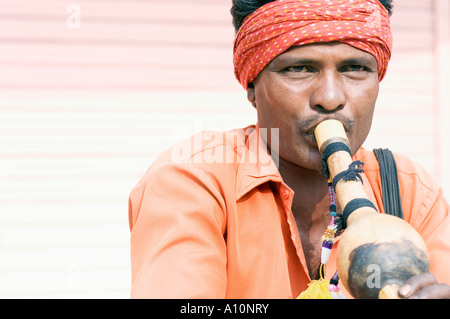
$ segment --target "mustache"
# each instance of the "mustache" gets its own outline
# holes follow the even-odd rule
[[[322,114],[316,114],[316,115],[312,117],[299,120],[297,125],[301,133],[313,133],[316,126],[322,122],[322,121],[332,119],[340,121],[344,126],[344,127],[347,132],[351,131],[352,127],[354,126],[355,122],[353,119],[340,115],[336,114],[332,116],[325,116]]]

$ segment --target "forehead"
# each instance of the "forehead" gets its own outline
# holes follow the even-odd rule
[[[328,60],[332,59],[337,60],[362,59],[368,62],[377,63],[375,56],[371,54],[344,43],[338,42],[330,42],[326,43],[317,43],[297,46],[293,46],[273,59],[272,62],[302,58],[304,59],[322,60],[320,59]]]

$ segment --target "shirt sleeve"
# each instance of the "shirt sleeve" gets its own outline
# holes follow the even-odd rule
[[[440,283],[445,283],[450,285],[450,268],[447,266],[450,265],[450,226],[449,205],[444,197],[441,189],[435,189],[429,191],[425,198],[421,211],[420,210],[417,218],[421,220],[421,224],[418,228],[424,239],[427,246],[430,259],[430,271]]]
[[[445,283],[450,284],[450,248],[450,211],[448,202],[444,197],[443,192],[439,185],[432,179],[426,171],[416,164],[412,163],[405,165],[400,165],[399,172],[402,194],[402,204],[404,211],[404,217],[422,236],[428,249],[430,260],[430,271],[437,279],[441,283]]]
[[[211,168],[202,164],[189,163],[181,164],[167,163],[151,169],[132,191],[129,200],[129,217],[131,232],[131,257],[132,277],[131,298],[225,298],[226,290],[226,244],[225,240],[226,222],[226,205],[219,179]]]

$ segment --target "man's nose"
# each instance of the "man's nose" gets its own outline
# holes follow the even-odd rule
[[[346,96],[344,90],[344,86],[341,79],[337,73],[331,72],[320,74],[320,76],[316,79],[311,97],[310,104],[312,108],[318,111],[323,112],[334,112],[341,109],[345,107],[346,101]]]

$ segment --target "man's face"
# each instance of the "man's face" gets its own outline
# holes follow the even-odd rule
[[[343,43],[334,42],[330,43],[295,46],[273,59],[253,82],[254,87],[248,88],[248,96],[249,100],[256,103],[257,109],[258,123],[261,128],[279,128],[279,155],[282,159],[307,169],[318,170],[321,165],[321,159],[313,133],[316,126],[325,119],[331,118],[340,120],[344,124],[349,140],[351,149],[353,153],[359,149],[365,140],[369,132],[379,88],[376,58],[370,54]],[[267,144],[272,145],[270,139]]]

